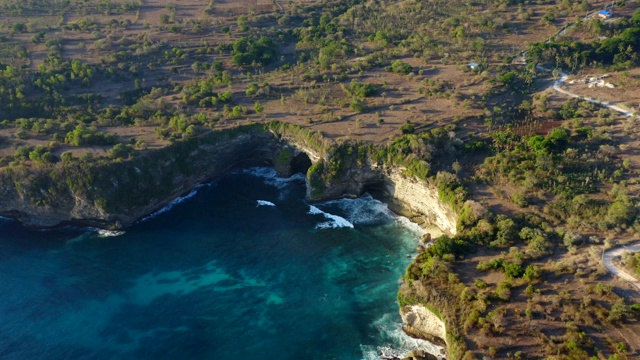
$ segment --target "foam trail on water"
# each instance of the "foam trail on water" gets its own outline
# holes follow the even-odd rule
[[[84,228],[78,228],[80,229],[85,231],[85,232],[67,241],[66,244],[70,244],[83,241],[88,239],[95,235],[101,238],[114,237],[120,236],[126,233],[123,231],[113,231],[92,227],[88,227]],[[79,229],[75,227],[68,226],[67,229]]]
[[[321,204],[323,206],[337,207],[341,211],[349,222],[358,225],[370,225],[379,224],[392,221],[396,218],[395,214],[389,210],[386,204],[380,201],[376,200],[369,194],[365,194],[357,199],[344,199],[328,201]]]
[[[202,184],[197,186],[188,194],[184,196],[177,198],[161,209],[145,217],[137,222],[143,222],[150,219],[155,217],[172,209],[175,205],[179,204],[192,197],[196,195],[200,188],[204,186]]]
[[[308,214],[313,215],[323,215],[327,219],[332,221],[323,222],[315,226],[319,229],[342,228],[354,228],[354,225],[344,218],[339,216],[327,213],[312,205],[310,207]]]
[[[257,207],[264,206],[274,207],[277,206],[273,203],[268,201],[262,200],[257,200]]]
[[[374,225],[394,221],[406,229],[419,238],[427,233],[431,233],[432,237],[437,238],[443,233],[435,227],[426,230],[420,225],[403,216],[398,215],[392,212],[384,202],[374,199],[370,194],[366,193],[360,197],[355,199],[344,199],[328,201],[320,204],[322,206],[329,206],[337,208],[344,213],[344,217],[353,224],[358,225]]]
[[[123,235],[126,232],[122,231],[113,231],[101,229],[97,231],[97,233],[99,237],[114,237]]]
[[[111,237],[120,236],[126,233],[123,231],[114,231],[92,227],[87,227],[85,228],[81,228],[81,229],[94,233],[98,235],[98,237]],[[75,227],[69,227],[68,228],[72,229]]]
[[[305,174],[298,173],[291,176],[287,178],[283,177],[279,177],[275,169],[267,167],[256,167],[254,168],[246,169],[242,171],[243,173],[250,174],[257,177],[263,178],[265,184],[276,187],[280,190],[284,190],[290,183],[295,182],[304,182],[306,178]]]
[[[417,235],[417,236],[421,236],[427,234],[427,231],[419,225],[418,224],[403,216],[396,216],[396,219],[397,223],[411,232]]]
[[[409,336],[402,330],[402,324],[394,319],[394,314],[386,314],[371,325],[379,332],[380,337],[383,341],[384,345],[362,345],[360,346],[364,360],[401,359],[407,356],[411,351],[418,350],[422,350],[437,357],[440,360],[445,359],[443,347],[421,339],[416,339]]]

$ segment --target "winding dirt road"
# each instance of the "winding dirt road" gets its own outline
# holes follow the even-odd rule
[[[621,113],[629,117],[634,116],[633,112],[623,108],[619,106],[601,102],[595,99],[572,93],[561,88],[560,86],[567,80],[568,76],[566,73],[560,72],[560,78],[553,83],[553,89],[558,92],[564,95],[575,98],[581,98],[586,101],[608,108]],[[547,69],[539,66],[538,65],[538,69],[546,71],[551,71]]]
[[[630,117],[634,116],[633,112],[619,106],[599,101],[595,99],[576,94],[568,91],[561,88],[561,86],[568,78],[568,74],[561,72],[559,72],[560,78],[555,81],[552,86],[555,91],[564,95],[574,98],[581,98],[589,102],[605,107],[623,114]],[[575,23],[571,23],[566,26],[557,34],[547,41],[548,42],[564,34],[567,30],[575,25]],[[583,20],[587,20],[596,16],[600,10],[596,10],[585,16]],[[536,68],[543,71],[552,73],[552,70],[538,65]],[[615,5],[611,5],[601,9],[604,10],[609,11],[615,7]],[[526,51],[521,53],[521,57],[525,57]],[[636,118],[640,121],[640,115]]]
[[[613,274],[617,276],[630,283],[638,289],[640,290],[640,282],[637,278],[630,274],[625,270],[618,267],[613,263],[613,259],[618,256],[620,256],[624,253],[630,251],[637,252],[635,251],[640,251],[640,244],[635,244],[633,245],[625,246],[614,249],[609,250],[604,252],[602,258],[604,266]]]

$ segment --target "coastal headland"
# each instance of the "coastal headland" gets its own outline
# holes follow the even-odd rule
[[[40,1],[0,0],[0,216],[13,218],[32,228],[47,228],[70,224],[116,230],[125,228],[205,183],[240,168],[269,165],[283,175],[305,173],[308,202],[371,194],[421,226],[438,229],[417,246],[417,254],[402,277],[397,296],[407,333],[446,343],[448,359],[631,359],[640,357],[640,296],[629,277],[636,276],[637,255],[624,254],[626,282],[612,257],[618,247],[635,244],[640,233],[640,129],[637,125],[640,94],[640,4],[636,1],[452,1],[270,0],[209,1],[126,0]]]

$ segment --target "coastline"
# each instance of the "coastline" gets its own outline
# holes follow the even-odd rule
[[[191,176],[175,174],[170,178],[175,185],[170,192],[140,207],[129,208],[130,214],[108,213],[99,207],[89,211],[101,214],[103,218],[73,218],[59,222],[54,226],[35,226],[24,221],[19,212],[0,213],[21,222],[29,228],[46,229],[68,226],[99,228],[109,230],[125,230],[129,226],[153,216],[197,193],[197,189],[229,173],[257,165],[267,165],[275,169],[281,175],[291,175],[294,159],[301,156],[316,160],[314,165],[340,155],[340,148],[332,148],[333,154],[325,148],[310,146],[311,133],[299,128],[280,128],[280,134],[253,125],[229,132],[215,133],[202,137],[191,139],[186,143],[177,143],[178,151],[165,150],[158,155],[161,160],[164,155],[172,163],[183,161],[173,153],[178,152],[185,156],[210,153],[217,156],[189,160],[190,169],[195,169]],[[440,200],[438,190],[432,182],[401,174],[403,167],[399,165],[372,165],[346,156],[345,167],[330,179],[323,177],[321,185],[326,191],[321,192],[321,196],[309,196],[318,185],[308,167],[306,180],[307,198],[311,203],[340,198],[354,198],[374,189],[376,197],[386,204],[393,213],[406,217],[436,238],[440,235],[455,233],[457,213],[450,205]],[[136,169],[136,162],[149,166],[150,161],[130,161],[120,167],[126,169]],[[286,163],[281,160],[284,151],[290,154]],[[439,333],[430,335],[447,342]],[[126,193],[126,188],[122,187],[114,190]],[[46,212],[48,208],[35,210]],[[414,331],[413,336],[421,332]],[[110,170],[108,166],[103,171]]]

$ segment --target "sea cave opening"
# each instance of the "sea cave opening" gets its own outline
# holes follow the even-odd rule
[[[309,168],[311,167],[312,163],[308,155],[304,152],[300,152],[300,153],[294,156],[291,161],[290,168],[292,174],[299,173],[306,174]]]

